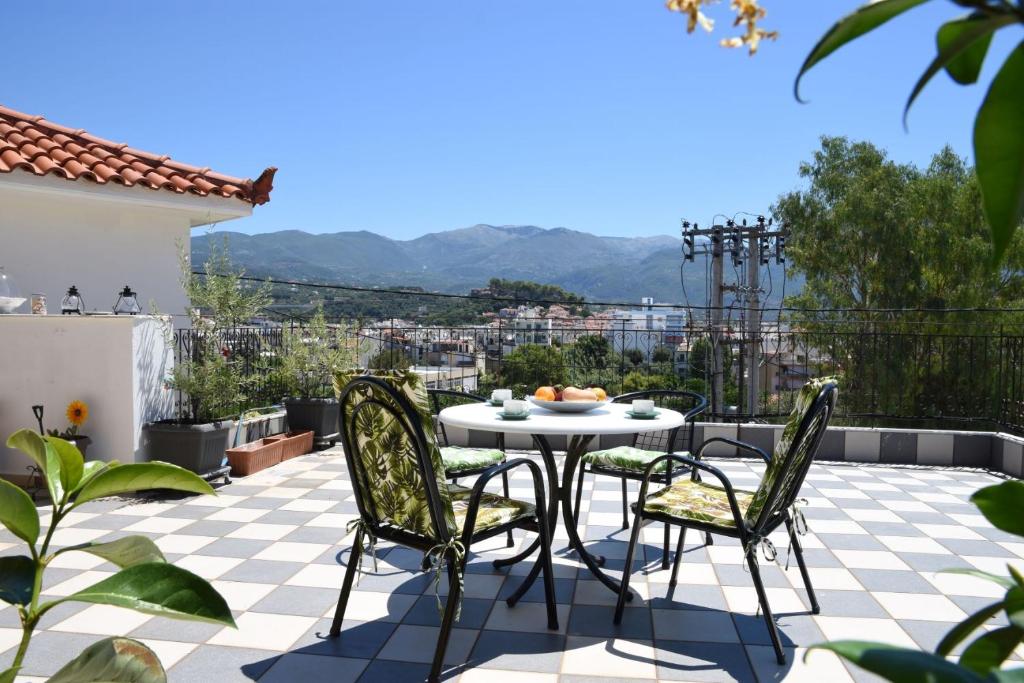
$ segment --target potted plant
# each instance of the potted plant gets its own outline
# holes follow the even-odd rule
[[[283,340],[283,353],[273,374],[285,397],[284,402],[290,432],[311,430],[317,442],[334,441],[338,435],[338,403],[333,394],[331,379],[336,371],[355,367],[358,350],[352,336],[346,334],[344,329],[331,329],[327,324],[322,308],[318,308],[308,325],[286,329]]]
[[[66,440],[76,446],[84,457],[88,446],[91,442],[90,437],[79,433],[79,429],[87,420],[89,416],[89,406],[84,402],[77,399],[68,404],[65,414],[70,424],[65,430],[49,429],[45,431],[48,435]],[[42,433],[43,406],[33,406],[33,411],[36,415],[40,425],[40,433]]]
[[[224,246],[213,245],[202,274],[194,275],[183,247],[180,251],[183,287],[192,305],[188,312],[192,329],[180,331],[186,336],[181,347],[181,356],[167,381],[167,387],[178,391],[177,414],[174,418],[147,424],[143,429],[149,459],[167,461],[204,476],[219,476],[227,471],[223,464],[233,418],[246,400],[247,390],[255,378],[243,372],[244,359],[236,354],[230,339],[231,330],[256,316],[270,301],[269,284],[250,289],[242,286],[243,271],[232,269],[225,240]]]

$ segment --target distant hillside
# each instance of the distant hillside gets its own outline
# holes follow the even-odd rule
[[[296,230],[250,235],[226,231],[192,238],[193,262],[200,263],[207,257],[210,239],[228,238],[231,258],[251,274],[306,281],[385,286],[419,286],[431,291],[462,292],[485,285],[491,277],[528,280],[555,285],[594,300],[639,301],[640,297],[651,296],[661,303],[685,303],[680,278],[681,240],[670,236],[634,237],[608,237],[562,228],[546,229],[534,226],[478,226],[427,234],[412,240],[395,240],[367,231],[343,232],[315,235]],[[704,305],[705,271],[702,262],[688,263],[682,273],[691,305]],[[782,270],[773,270],[774,291],[771,300],[776,304],[781,290]],[[791,282],[787,291],[794,292],[798,288]]]

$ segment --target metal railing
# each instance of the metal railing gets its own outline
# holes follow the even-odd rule
[[[841,379],[837,423],[869,426],[998,429],[1024,434],[1024,327],[969,324],[950,326],[919,324],[896,325],[890,320],[874,322],[828,321],[797,325],[765,323],[755,339],[725,328],[711,334],[707,329],[637,330],[627,321],[603,321],[600,325],[564,326],[555,321],[499,321],[489,326],[415,326],[378,323],[360,328],[353,323],[342,326],[357,351],[359,366],[411,365],[426,378],[428,386],[486,393],[500,385],[524,394],[543,384],[599,385],[611,395],[646,388],[684,388],[711,396],[714,379],[712,350],[717,342],[723,350],[722,401],[708,417],[724,421],[781,421],[789,414],[798,391],[809,376],[838,375]],[[222,332],[221,344],[242,373],[252,379],[244,408],[276,403],[284,397],[268,371],[287,350],[289,336],[280,328],[239,327]],[[752,412],[745,388],[744,346],[753,343],[760,345],[759,392]],[[178,358],[187,358],[195,346],[197,330],[183,329],[176,333]],[[330,395],[330,377],[322,378],[323,394]]]

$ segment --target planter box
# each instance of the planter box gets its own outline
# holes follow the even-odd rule
[[[168,462],[182,467],[203,476],[221,469],[228,440],[231,423],[227,421],[202,424],[185,424],[169,421],[146,424],[143,428],[144,446],[147,460]]]
[[[232,427],[228,443],[234,445],[241,445],[287,431],[287,423],[285,410],[281,409],[274,412],[270,412],[256,417],[246,418],[240,426],[238,419],[232,420]],[[237,434],[240,429],[241,433]]]
[[[311,452],[313,448],[314,433],[310,430],[299,432],[291,432],[269,437],[263,441],[278,441],[282,446],[281,460],[287,460]]]
[[[315,440],[320,441],[335,441],[339,435],[338,419],[339,415],[339,405],[336,398],[320,398],[318,399],[287,399],[285,403],[290,431],[313,431]]]
[[[270,467],[281,462],[283,441],[271,437],[252,442],[226,451],[226,455],[233,474],[239,476],[246,476]]]

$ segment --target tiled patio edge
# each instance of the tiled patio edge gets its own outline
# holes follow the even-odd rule
[[[984,468],[1024,479],[1024,439],[1007,433],[886,428],[830,427],[827,431],[818,458],[824,461],[971,467]],[[770,452],[782,434],[782,425],[753,424],[696,423],[694,439],[695,445],[714,437],[738,438]],[[494,446],[494,434],[449,428],[448,435],[452,444],[477,446]],[[524,435],[507,435],[506,447],[510,449],[530,449],[534,447],[529,437]],[[590,444],[592,449],[611,447],[630,443],[630,437],[605,437]],[[729,457],[737,455],[735,448],[722,444],[716,444],[709,448],[708,455]],[[552,443],[557,450],[566,446]]]

